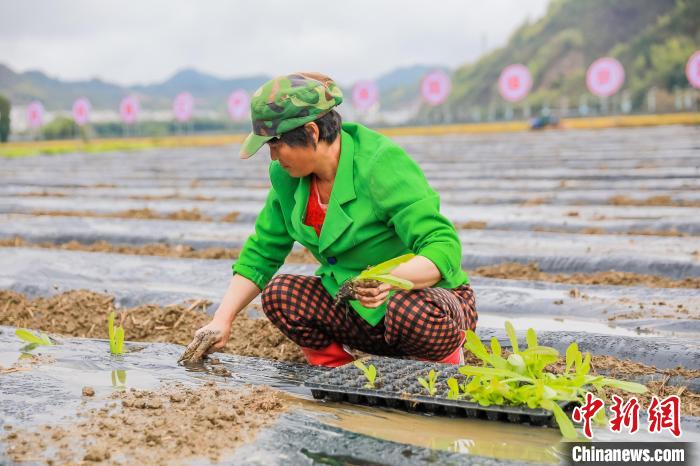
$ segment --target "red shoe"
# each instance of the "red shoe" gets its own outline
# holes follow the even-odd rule
[[[301,349],[310,365],[330,367],[337,367],[346,364],[355,360],[353,356],[345,350],[341,344],[335,342],[324,348],[316,350],[311,348],[301,347]]]
[[[436,361],[438,362],[447,364],[464,365],[464,357],[463,346],[459,345],[457,349],[443,359]]]
[[[428,362],[437,362],[447,364],[464,365],[464,355],[463,346],[465,340],[462,340],[461,344],[451,353],[445,357],[439,360],[430,360],[422,358],[418,358],[418,360]]]

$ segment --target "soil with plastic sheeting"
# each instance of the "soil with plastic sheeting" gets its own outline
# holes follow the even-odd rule
[[[33,247],[47,249],[57,249],[74,251],[101,252],[135,255],[144,255],[166,257],[210,259],[237,259],[240,253],[240,248],[213,247],[198,249],[188,245],[175,245],[160,243],[156,243],[140,245],[115,245],[103,240],[98,241],[88,244],[84,244],[74,240],[60,244],[48,242],[36,243],[28,242],[17,236],[10,239],[0,239],[0,247]],[[307,249],[303,248],[299,250],[292,250],[286,259],[286,263],[319,263]]]
[[[84,408],[77,413],[75,422],[64,425],[45,424],[32,429],[9,429],[3,439],[7,444],[7,453],[11,460],[20,462],[41,460],[49,464],[74,464],[91,463],[156,465],[178,463],[193,459],[203,458],[215,463],[234,450],[236,446],[252,441],[260,428],[270,424],[285,408],[285,403],[277,392],[265,387],[254,389],[250,387],[232,389],[210,382],[195,388],[191,388],[177,384],[154,390],[133,390],[117,391],[108,398],[113,401],[100,408]],[[84,387],[83,396],[95,394],[91,388]]]
[[[114,297],[83,290],[75,290],[46,298],[30,299],[19,293],[8,291],[0,291],[0,324],[41,330],[62,335],[87,338],[108,338],[106,320],[109,313],[115,309]],[[117,320],[123,325],[126,341],[157,342],[166,342],[186,345],[191,341],[195,331],[209,322],[212,318],[201,310],[211,303],[204,300],[195,300],[191,304],[166,306],[145,305],[119,310]],[[292,342],[265,318],[255,319],[249,317],[245,312],[241,312],[233,323],[231,339],[222,352],[289,361],[305,361],[297,345]],[[248,308],[254,308],[259,305],[251,304]]]
[[[61,335],[88,338],[107,338],[106,315],[114,310],[114,298],[103,294],[77,290],[46,298],[30,299],[18,293],[0,290],[0,325],[6,325],[40,330]],[[210,321],[210,317],[201,310],[207,304],[199,299],[187,307],[148,305],[119,310],[118,321],[123,325],[126,341],[175,343],[185,345],[190,342],[195,331]],[[232,338],[221,352],[301,363],[305,360],[297,345],[288,339],[265,318],[253,319],[242,312],[233,323]],[[667,387],[663,380],[673,377],[700,379],[700,370],[679,367],[666,369],[661,369],[629,360],[622,360],[608,355],[593,355],[591,362],[592,374],[603,374],[624,379],[641,375],[658,376],[649,387],[664,392],[664,388],[679,391],[679,386]],[[700,416],[700,395],[688,390],[683,390],[684,413]],[[468,364],[481,365],[481,360],[466,350],[464,359]],[[565,365],[564,358],[551,367],[554,372],[561,371]]]

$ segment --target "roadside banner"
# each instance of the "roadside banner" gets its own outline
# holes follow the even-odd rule
[[[365,81],[360,81],[355,84],[352,91],[353,106],[358,110],[364,112],[370,109],[379,99],[379,91],[378,87],[374,81],[363,80]]]
[[[619,91],[623,84],[625,79],[625,73],[622,64],[614,58],[610,57],[604,57],[598,59],[591,64],[587,70],[586,79],[587,86],[590,92],[599,97],[608,97],[613,95]]]
[[[88,123],[90,118],[91,105],[87,98],[82,97],[76,100],[73,105],[72,109],[72,113],[75,121],[77,125],[82,126]]]
[[[44,108],[42,103],[38,101],[33,101],[28,105],[27,110],[27,120],[29,127],[34,128],[38,128],[42,126],[44,117]]]
[[[232,120],[239,121],[245,118],[249,114],[250,98],[248,94],[245,90],[239,89],[232,92],[228,98],[227,105],[229,114]]]
[[[691,85],[695,88],[700,89],[700,49],[699,51],[694,52],[687,62],[685,70],[687,78]]]
[[[445,102],[451,91],[451,81],[448,74],[441,70],[436,70],[427,74],[423,79],[421,83],[421,94],[425,102],[431,105],[439,105]]]
[[[192,116],[194,108],[194,98],[190,93],[186,92],[180,92],[175,98],[173,104],[173,111],[176,119],[180,122],[185,122],[189,120]]]
[[[134,96],[128,96],[123,98],[120,104],[120,114],[122,119],[125,123],[130,124],[135,123],[138,119],[139,114],[140,110],[140,105],[138,99]]]
[[[517,102],[525,98],[531,90],[532,84],[532,78],[528,68],[524,65],[520,64],[511,64],[503,69],[498,80],[498,87],[501,95],[507,102]]]

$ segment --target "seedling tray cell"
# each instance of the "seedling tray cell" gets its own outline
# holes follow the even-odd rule
[[[482,406],[476,403],[460,399],[454,400],[446,398],[449,390],[445,381],[453,376],[461,385],[468,378],[460,373],[456,365],[416,361],[373,356],[361,359],[366,366],[373,364],[377,370],[377,375],[373,389],[363,387],[368,382],[360,369],[350,364],[319,373],[307,380],[304,385],[310,389],[314,398],[332,401],[373,406],[384,406],[414,412],[424,412],[453,417],[464,417],[484,419],[515,423],[529,423],[533,425],[556,427],[556,422],[552,413],[547,410],[516,406]],[[428,378],[428,373],[432,369],[438,373],[435,396],[429,396],[426,389],[418,382],[418,377]],[[564,411],[570,413],[575,404],[568,402],[559,402]]]

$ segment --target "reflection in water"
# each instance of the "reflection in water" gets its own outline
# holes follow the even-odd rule
[[[126,370],[111,370],[111,376],[112,386],[119,389],[126,389]]]
[[[314,461],[314,464],[321,464],[333,466],[387,466],[386,463],[380,463],[361,459],[346,455],[334,455],[321,452],[313,452],[303,447],[300,452]]]
[[[558,464],[561,460],[556,450],[561,440],[558,429],[466,418],[452,418],[409,413],[383,408],[373,408],[328,402],[316,402],[303,400],[299,402],[304,409],[319,413],[319,421],[331,426],[385,440],[434,449],[501,459],[527,461],[551,464]]]

